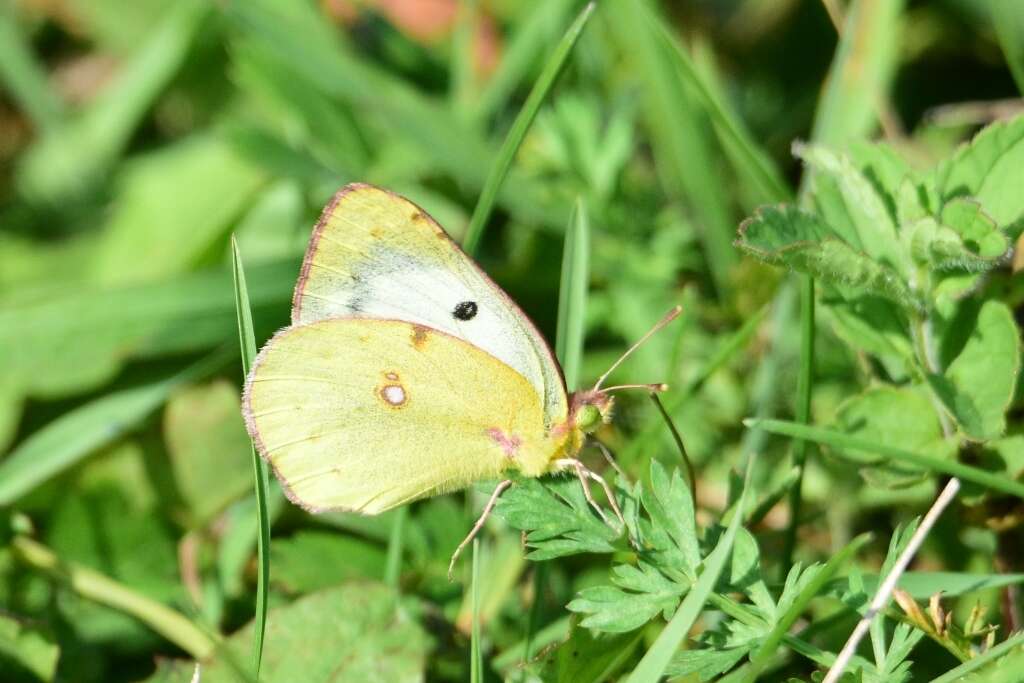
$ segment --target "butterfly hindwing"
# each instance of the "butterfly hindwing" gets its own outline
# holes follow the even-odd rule
[[[564,440],[547,435],[541,401],[535,389],[522,375],[479,348],[443,332],[407,321],[360,319],[326,319],[283,329],[260,351],[247,383],[242,407],[248,428],[262,456],[270,463],[293,501],[312,511],[337,509],[376,513],[416,499],[461,488],[473,482],[496,478],[509,466],[535,476],[541,473],[564,445]]]
[[[348,317],[402,320],[443,332],[483,350],[524,377],[537,393],[542,404],[545,426],[548,430],[565,421],[569,407],[562,376],[546,343],[524,313],[467,257],[434,220],[415,204],[393,193],[370,185],[352,184],[339,191],[325,209],[313,233],[293,299],[292,325],[302,325],[331,318]]]

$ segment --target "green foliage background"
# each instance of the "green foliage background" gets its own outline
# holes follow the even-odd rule
[[[1024,6],[1010,0],[600,1],[587,20],[579,0],[437,2],[454,8],[441,28],[361,2],[294,0],[5,0],[0,13],[0,681],[188,681],[202,659],[202,681],[254,680],[253,645],[260,630],[259,519],[272,524],[260,681],[529,680],[815,680],[827,669],[924,513],[952,475],[964,483],[849,667],[849,680],[1019,680],[1024,495],[1019,322],[1024,290],[1014,247],[1024,226]],[[684,314],[613,375],[615,382],[669,382],[661,401],[677,426],[697,476],[693,482],[657,406],[640,394],[620,396],[614,421],[596,435],[613,450],[624,478],[588,449],[583,458],[613,481],[627,529],[596,517],[573,478],[518,482],[503,498],[474,555],[447,580],[448,559],[486,501],[489,485],[373,517],[307,514],[285,502],[273,480],[264,502],[254,496],[252,451],[239,414],[239,310],[251,310],[256,345],[287,323],[291,291],[311,225],[333,191],[352,181],[373,182],[416,200],[459,240],[470,234],[479,261],[553,340],[573,388],[587,386],[671,307],[682,303]],[[564,36],[579,16],[583,30],[574,46]],[[554,81],[558,45],[567,61]]]

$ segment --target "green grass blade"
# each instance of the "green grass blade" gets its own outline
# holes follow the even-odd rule
[[[471,256],[476,251],[493,208],[501,185],[526,134],[551,88],[564,67],[573,48],[596,7],[595,2],[586,5],[566,32],[547,61],[522,108],[513,122],[485,182],[471,218],[463,243],[463,247]]]
[[[405,536],[405,525],[408,515],[408,506],[404,505],[395,511],[387,547],[387,559],[384,579],[385,583],[397,590],[400,582]]]
[[[214,8],[203,0],[186,0],[169,7],[165,16],[136,54],[119,71],[116,81],[106,88],[82,113],[42,138],[26,153],[18,170],[20,187],[32,198],[57,203],[87,189],[90,184],[108,176],[107,171],[122,152],[153,103],[182,66],[196,36]]]
[[[709,134],[709,121],[704,110],[684,86],[676,72],[677,61],[658,28],[661,23],[646,0],[607,0],[602,8],[608,29],[619,46],[641,93],[644,119],[650,134],[652,151],[665,193],[692,208],[694,223],[701,226],[700,241],[717,293],[728,292],[730,272],[739,259],[733,244],[736,223],[725,182],[717,171],[717,151]]]
[[[1024,633],[1017,633],[1004,641],[938,677],[932,679],[931,683],[953,683],[960,680],[966,675],[994,662],[1015,648],[1024,646]],[[981,679],[976,679],[980,683]]]
[[[720,94],[707,83],[677,36],[661,22],[657,24],[662,38],[670,48],[676,72],[705,110],[723,147],[737,171],[753,185],[766,204],[792,200],[792,190],[771,158],[756,142],[741,120],[726,107]]]
[[[469,108],[474,96],[475,48],[476,29],[479,16],[479,0],[467,0],[459,4],[456,23],[452,38],[452,45],[450,61],[449,96],[453,110],[463,115]]]
[[[494,73],[487,79],[477,100],[473,114],[478,121],[487,121],[506,106],[515,88],[524,81],[529,71],[551,36],[564,22],[566,16],[578,0],[547,0],[530,6],[530,13],[512,36]]]
[[[813,376],[815,337],[815,282],[813,277],[804,274],[800,279],[800,357],[797,387],[796,421],[802,424],[808,424],[810,419],[811,398],[813,386]],[[788,572],[792,562],[802,510],[802,490],[807,448],[807,441],[799,440],[793,444],[793,464],[798,470],[797,480],[791,490],[789,503],[790,515],[785,537],[782,560],[780,567],[782,575]]]
[[[848,6],[840,39],[818,108],[811,137],[814,142],[831,146],[841,146],[851,140],[871,134],[878,119],[878,112],[888,106],[888,90],[898,59],[900,16],[904,4],[903,0],[876,1],[872,0],[856,0]]]
[[[1024,5],[1013,0],[988,0],[989,8],[992,16],[993,24],[1008,65],[1015,81],[1019,91],[1024,93]]]
[[[15,16],[13,3],[4,3],[0,8],[0,80],[39,130],[45,131],[55,128],[63,119],[63,103],[50,87],[45,69],[35,56]]]
[[[266,624],[270,565],[269,549],[270,543],[270,518],[268,510],[269,484],[267,467],[256,451],[255,444],[250,444],[254,471],[254,482],[259,532],[257,539],[257,555],[258,563],[256,601],[253,628],[252,666],[255,678],[259,677]],[[256,355],[256,347],[251,310],[243,265],[236,238],[232,235],[231,242],[232,266],[243,374],[248,375]]]
[[[838,553],[833,556],[818,573],[803,589],[786,612],[775,624],[762,643],[750,658],[750,665],[743,680],[747,683],[753,683],[774,656],[778,647],[791,627],[804,611],[811,600],[821,592],[839,569],[872,538],[870,534],[862,534],[853,540]]]
[[[472,683],[481,683],[483,679],[482,654],[481,650],[480,603],[479,589],[480,583],[480,546],[479,539],[474,538],[472,544],[472,591],[471,595],[472,607],[471,648],[470,679]]]
[[[589,276],[590,226],[586,207],[582,199],[578,198],[565,237],[561,273],[556,340],[556,355],[561,364],[566,384],[570,391],[577,389],[583,348]]]
[[[743,514],[734,514],[726,531],[712,553],[705,560],[704,569],[699,578],[684,599],[675,614],[626,680],[627,683],[657,683],[661,678],[665,669],[689,632],[715,587],[719,577],[732,553],[733,543],[744,516]],[[735,510],[744,510],[750,486],[750,472],[752,467],[748,466],[744,487]]]
[[[868,455],[858,455],[858,452],[886,457],[896,462],[950,475],[1002,493],[1024,498],[1024,484],[990,472],[954,461],[941,459],[869,441],[831,430],[778,420],[751,418],[743,421],[748,428],[810,441],[840,449],[837,454],[846,459],[865,464],[877,464],[877,459]]]
[[[182,371],[163,380],[141,386],[110,393],[67,412],[28,437],[0,463],[0,506],[10,505],[39,485],[71,467],[99,449],[113,442],[132,429],[166,401],[173,391],[184,384],[212,373],[226,362],[228,355],[225,351],[217,351]]]

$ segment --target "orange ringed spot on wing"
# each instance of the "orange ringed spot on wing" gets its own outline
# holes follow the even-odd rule
[[[407,401],[407,396],[403,386],[396,384],[390,384],[382,387],[379,392],[380,396],[385,403],[394,408],[401,408]]]
[[[429,332],[429,329],[425,327],[413,324],[411,340],[414,347],[418,348],[422,348],[425,344],[427,340]]]
[[[509,457],[514,459],[522,443],[521,439],[514,435],[508,435],[499,428],[493,427],[484,431],[505,453]]]

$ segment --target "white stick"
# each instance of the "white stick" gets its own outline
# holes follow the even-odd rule
[[[853,631],[824,679],[822,683],[836,683],[844,671],[863,637],[867,632],[873,619],[888,603],[899,579],[904,572],[931,529],[943,511],[956,496],[961,486],[959,479],[952,477],[927,513],[905,549],[878,588],[866,612]]]

